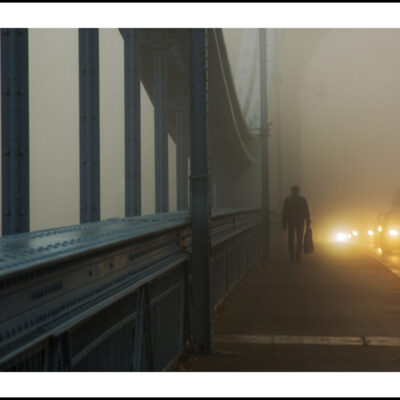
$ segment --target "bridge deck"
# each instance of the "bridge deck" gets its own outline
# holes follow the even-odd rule
[[[318,244],[315,254],[305,256],[302,264],[288,263],[286,249],[276,248],[270,260],[251,269],[235,287],[225,301],[217,309],[214,316],[214,338],[213,354],[208,356],[184,357],[175,365],[176,370],[187,371],[400,371],[400,279],[383,265],[354,247]]]

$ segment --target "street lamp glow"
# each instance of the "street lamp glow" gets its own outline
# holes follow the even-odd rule
[[[352,234],[353,236],[357,236],[360,234],[356,231],[353,231]]]
[[[372,230],[368,230],[368,235],[370,236],[374,236],[374,232]]]

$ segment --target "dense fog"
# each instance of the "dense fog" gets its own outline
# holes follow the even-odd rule
[[[278,198],[280,180],[284,197],[288,195],[292,184],[300,185],[301,194],[308,200],[312,220],[317,234],[326,236],[336,229],[367,229],[375,220],[379,212],[384,211],[396,206],[395,198],[400,186],[399,172],[400,162],[397,153],[400,143],[400,121],[398,111],[400,100],[400,82],[398,71],[400,64],[399,29],[281,29],[268,31],[269,46],[274,46],[275,51],[268,61],[268,70],[271,77],[268,101],[269,119],[272,123],[270,131],[270,187],[272,208],[280,210],[282,198]],[[239,53],[228,40],[227,45],[234,58]],[[232,30],[227,36],[233,38],[239,34],[239,30]],[[236,40],[231,43],[240,43]]]
[[[268,110],[270,123],[269,152],[271,209],[279,212],[291,186],[297,184],[308,201],[315,233],[321,237],[340,226],[357,229],[366,227],[374,221],[378,213],[393,207],[395,194],[400,188],[400,160],[396,152],[400,144],[400,122],[398,109],[400,102],[400,66],[400,29],[268,29]],[[31,230],[42,229],[79,223],[79,170],[78,29],[29,29],[30,127]],[[117,29],[100,29],[100,54],[101,218],[124,217],[124,141],[123,42]],[[143,214],[154,213],[154,109],[142,85],[142,170],[144,174],[142,194]],[[246,29],[223,29],[233,77],[238,77],[238,67],[245,48],[259,45],[255,42],[246,43],[245,38],[251,37]],[[176,210],[176,184],[175,143],[169,138],[169,177],[170,211]],[[255,97],[259,96],[259,87],[253,90]],[[253,98],[253,109],[260,104]]]

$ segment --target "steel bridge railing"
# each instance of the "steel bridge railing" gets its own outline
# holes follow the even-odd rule
[[[237,130],[236,111],[240,117],[240,109],[231,107],[233,92],[230,75],[225,76],[226,56],[220,32],[197,28],[186,30],[152,30],[125,29],[120,31],[124,39],[125,131],[125,188],[126,218],[100,221],[99,90],[99,29],[79,29],[80,203],[80,225],[29,233],[29,118],[28,29],[1,29],[2,49],[2,116],[3,232],[6,236],[0,239],[0,371],[165,371],[183,351],[185,343],[190,342],[195,353],[210,353],[212,343],[211,312],[246,271],[264,255],[269,245],[267,231],[273,226],[266,217],[269,207],[266,199],[261,200],[263,210],[237,209],[211,211],[210,193],[211,175],[209,155],[211,120],[213,131],[228,132],[223,145],[214,143],[218,155],[226,152],[226,142],[232,145],[230,160],[216,158],[220,167],[227,162],[229,174],[240,179],[230,167],[247,151]],[[140,156],[140,81],[148,89],[155,109],[155,169],[156,215],[140,216],[141,181]],[[174,125],[176,132],[178,191],[179,206],[190,210],[168,213],[168,130]],[[235,193],[249,189],[248,181],[242,178],[239,191],[233,180],[228,180],[227,203],[236,206]],[[208,117],[229,109],[234,121],[227,125]],[[217,96],[208,96],[208,88],[222,93],[222,108],[216,107]],[[167,52],[177,55],[178,65],[170,69]],[[250,135],[242,117],[241,130]],[[247,161],[257,162],[257,157],[247,157]],[[190,158],[190,179],[186,165]],[[190,131],[190,157],[187,141]],[[167,87],[176,87],[173,94]],[[225,85],[219,86],[222,76]]]
[[[120,219],[114,219],[68,227],[7,236],[0,239],[0,371],[112,371],[167,370],[182,353],[186,342],[190,340],[190,303],[196,299],[191,299],[191,230],[189,218],[186,211]],[[214,309],[237,281],[261,257],[261,210],[218,210],[213,213],[211,228],[212,232],[211,301]]]

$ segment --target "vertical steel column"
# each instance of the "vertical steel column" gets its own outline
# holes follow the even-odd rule
[[[5,235],[29,231],[30,216],[29,208],[29,112],[28,41],[28,29],[1,29],[1,74],[2,96],[2,234]]]
[[[100,220],[100,149],[99,126],[99,34],[98,29],[79,29],[79,66],[80,72],[79,77],[80,123],[80,222],[82,223]]]
[[[210,353],[212,349],[211,336],[211,299],[210,294],[211,236],[210,225],[211,217],[209,164],[208,110],[208,90],[207,33],[205,29],[190,29],[190,82],[191,88],[190,92],[191,98],[191,174],[190,179],[191,187],[190,212],[192,224],[192,258],[191,262],[192,276],[192,298],[193,310],[192,315],[193,351],[197,353]]]
[[[269,257],[270,242],[269,227],[269,211],[270,207],[269,200],[269,176],[268,153],[268,120],[267,87],[267,69],[266,46],[266,29],[259,29],[260,59],[260,89],[261,121],[261,165],[262,187],[262,201],[263,219],[262,242],[263,256]]]
[[[167,53],[166,49],[155,49],[153,57],[154,65],[154,84],[155,138],[155,192],[156,196],[155,203],[155,209],[156,213],[165,212],[169,212],[168,171],[168,151],[167,100],[167,80],[168,76]]]
[[[176,162],[177,184],[177,207],[178,211],[188,209],[188,130],[189,126],[188,121],[188,115],[187,111],[178,111],[175,113],[176,119]]]
[[[125,74],[125,82],[124,86],[125,92],[125,216],[141,215],[141,119],[140,106],[141,102],[140,95],[140,29],[125,29],[124,34],[124,52]]]

